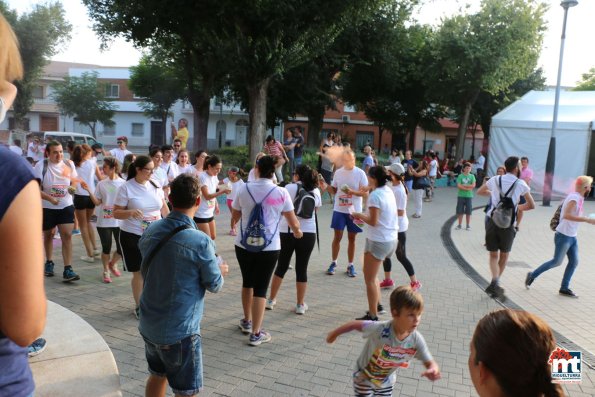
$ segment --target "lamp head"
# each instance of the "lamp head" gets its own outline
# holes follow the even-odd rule
[[[569,9],[567,8],[573,7],[578,5],[578,0],[562,0],[560,4],[564,9]]]

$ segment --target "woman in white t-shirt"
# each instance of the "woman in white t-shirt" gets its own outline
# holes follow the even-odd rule
[[[216,225],[214,219],[214,214],[219,215],[219,210],[217,201],[217,197],[230,192],[230,189],[226,186],[218,190],[219,180],[217,176],[222,168],[222,163],[218,156],[212,155],[206,158],[204,165],[205,171],[199,174],[198,179],[201,186],[201,192],[202,198],[199,206],[194,216],[194,220],[199,230],[210,236],[213,241],[216,237]]]
[[[396,249],[399,229],[398,225],[396,200],[392,191],[386,184],[391,178],[386,172],[385,168],[381,166],[374,166],[368,170],[368,185],[371,190],[367,200],[368,214],[358,212],[351,214],[355,219],[359,219],[368,224],[366,241],[364,251],[364,261],[363,270],[368,299],[369,309],[365,316],[357,319],[378,321],[378,314],[384,311],[380,301],[380,290],[377,276],[379,268],[384,259],[391,256]]]
[[[195,162],[193,166],[193,175],[197,176],[204,171],[204,162],[207,157],[208,157],[208,153],[204,150],[200,150],[196,152],[195,157]]]
[[[410,285],[413,290],[420,290],[421,284],[417,279],[415,275],[415,271],[411,262],[406,255],[406,233],[409,224],[406,212],[408,193],[404,181],[405,168],[400,163],[396,163],[386,167],[392,180],[392,190],[394,194],[397,206],[398,222],[399,231],[398,234],[398,242],[395,254],[396,254],[398,261],[402,264],[410,278]],[[380,284],[380,288],[390,288],[394,287],[394,282],[391,278],[391,271],[392,265],[390,257],[387,257],[383,263],[385,278]]]
[[[173,176],[172,181],[177,176],[183,173],[194,174],[194,166],[190,163],[189,154],[186,149],[181,149],[178,153],[176,161],[177,166],[176,169],[176,174],[171,176]]]
[[[239,177],[239,168],[234,166],[228,170],[228,177],[223,180],[223,182],[227,187],[231,188],[231,192],[227,195],[226,200],[227,206],[231,214],[232,211],[232,204],[234,200],[238,190],[245,182]],[[230,227],[230,236],[237,236],[237,230],[236,225],[232,220]]]
[[[595,225],[595,219],[590,217],[583,216],[583,207],[584,199],[589,196],[593,182],[593,178],[589,176],[579,176],[575,182],[575,191],[571,193],[565,198],[560,211],[559,223],[554,236],[555,250],[553,259],[544,263],[535,270],[527,274],[525,284],[527,289],[539,275],[553,268],[560,266],[565,256],[568,256],[568,263],[564,272],[559,294],[565,296],[579,298],[569,287],[570,282],[575,270],[579,263],[577,235],[579,223],[584,222]]]
[[[117,159],[113,157],[104,157],[102,169],[106,178],[100,181],[97,185],[93,194],[87,184],[80,183],[89,193],[90,198],[98,208],[97,225],[97,232],[100,238],[102,249],[101,257],[103,265],[103,283],[112,283],[110,273],[117,277],[122,276],[117,267],[118,262],[122,256],[121,248],[119,243],[120,225],[120,221],[114,217],[114,204],[118,189],[126,182],[118,176],[120,165]],[[110,257],[112,244],[112,234],[116,244],[116,251]]]
[[[304,301],[307,285],[307,269],[311,254],[315,244],[317,231],[315,213],[309,218],[298,217],[303,237],[297,240],[291,232],[286,220],[282,218],[279,225],[281,249],[278,261],[271,285],[271,293],[266,305],[267,309],[272,310],[276,303],[276,298],[284,277],[289,267],[294,251],[296,255],[295,269],[296,273],[296,314],[305,314],[308,307]],[[306,165],[300,165],[295,169],[293,177],[294,183],[285,186],[293,203],[295,202],[299,188],[311,194],[314,201],[315,210],[322,205],[321,195],[318,186],[318,173]],[[298,208],[293,208],[298,212]]]
[[[164,199],[163,189],[150,179],[155,166],[150,157],[141,154],[130,166],[128,172],[128,180],[118,189],[114,203],[114,217],[122,221],[120,225],[120,243],[125,270],[132,273],[131,287],[136,306],[134,313],[138,319],[139,309],[139,300],[143,285],[143,281],[140,271],[142,256],[138,247],[138,242],[141,236],[151,223],[167,215],[169,210]]]
[[[89,189],[88,191],[81,187],[81,183],[77,184],[73,200],[75,211],[75,216],[78,222],[87,255],[80,258],[82,260],[89,263],[93,263],[95,257],[100,255],[100,251],[96,249],[95,238],[91,218],[94,213],[95,206],[89,195],[95,191],[95,176],[100,181],[103,177],[97,165],[96,158],[92,157],[93,151],[91,147],[85,144],[75,146],[72,156],[80,182],[85,182]]]
[[[259,152],[256,156],[253,168],[250,170],[248,176],[247,181],[250,182],[256,181],[259,177],[258,172],[258,168],[257,166],[258,162],[261,157],[266,156],[266,154],[262,152]],[[278,184],[278,181],[276,175],[273,175],[273,176],[272,180],[274,184]]]
[[[232,204],[232,216],[235,222],[241,221],[241,232],[236,238],[235,245],[236,257],[240,266],[243,282],[241,296],[244,316],[240,321],[239,327],[243,333],[250,334],[249,343],[254,346],[270,341],[271,337],[269,333],[261,329],[264,314],[267,289],[280,252],[281,246],[279,234],[279,223],[282,216],[286,218],[295,238],[302,238],[302,233],[299,222],[293,210],[293,204],[287,190],[277,186],[271,181],[276,167],[272,156],[262,156],[257,163],[259,178],[240,187]],[[257,203],[262,203],[263,223],[258,230],[264,232],[266,246],[258,251],[249,244],[252,242],[259,243],[263,242],[262,238],[252,239],[242,236],[249,224],[250,216]]]

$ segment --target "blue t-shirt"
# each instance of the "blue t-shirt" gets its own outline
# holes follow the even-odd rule
[[[303,150],[304,140],[302,136],[298,136],[300,137],[294,137],[294,142],[295,140],[296,145],[294,148],[294,157],[297,158],[301,158],[303,155]]]
[[[20,347],[6,337],[0,331],[0,396],[11,396],[18,397],[31,395],[35,389],[31,371],[29,367],[27,355],[27,348]],[[2,187],[0,191],[0,222],[10,206],[10,205],[22,189],[34,178],[33,169],[27,161],[4,147],[0,147],[0,183]]]
[[[362,164],[362,168],[365,172],[367,166],[370,168],[374,166],[375,164],[373,157],[371,155],[367,155],[364,159]]]

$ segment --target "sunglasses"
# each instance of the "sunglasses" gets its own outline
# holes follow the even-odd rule
[[[125,142],[124,141],[117,141],[117,144],[121,144]]]

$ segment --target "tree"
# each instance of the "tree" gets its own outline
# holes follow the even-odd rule
[[[16,11],[9,11],[5,3],[0,0],[0,9],[11,24],[19,41],[21,56],[24,68],[24,76],[22,80],[15,83],[18,90],[18,94],[13,105],[13,110],[16,128],[22,129],[26,116],[33,104],[33,90],[38,80],[42,75],[45,66],[50,58],[58,52],[61,46],[70,40],[71,25],[66,21],[63,6],[58,2],[52,2],[42,5],[35,5],[31,12],[18,16]]]
[[[595,91],[595,67],[590,69],[587,73],[582,74],[582,79],[573,90],[574,91]]]
[[[105,96],[105,86],[99,85],[97,81],[97,72],[92,73],[83,73],[81,77],[73,77],[69,76],[65,77],[64,81],[53,85],[53,97],[62,113],[70,117],[76,117],[79,123],[90,127],[94,137],[96,137],[96,125],[98,121],[105,126],[114,126],[112,119],[115,113],[115,107],[111,102],[104,100]]]
[[[464,142],[473,105],[482,91],[495,94],[509,87],[514,81],[525,78],[535,69],[541,46],[545,25],[543,17],[546,6],[535,0],[483,0],[480,12],[470,15],[458,15],[445,20],[437,33],[432,52],[432,56],[437,66],[429,77],[440,102],[454,109],[459,116],[460,121],[457,139],[457,159],[463,156]]]
[[[140,60],[139,65],[130,68],[131,72],[129,83],[129,88],[139,97],[143,100],[140,104],[147,116],[153,118],[160,119],[162,123],[162,135],[166,138],[167,119],[170,114],[170,110],[177,100],[184,98],[185,88],[185,84],[180,78],[177,72],[170,62],[156,62],[152,60],[161,58],[145,55]]]

